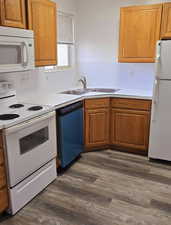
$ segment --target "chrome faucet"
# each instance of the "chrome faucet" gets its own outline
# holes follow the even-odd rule
[[[80,81],[83,85],[83,88],[86,89],[87,89],[87,81],[85,76],[82,76],[80,80],[79,78],[79,83]]]

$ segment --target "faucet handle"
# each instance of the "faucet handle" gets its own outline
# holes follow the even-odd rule
[[[87,87],[87,81],[85,76],[81,76],[79,82],[81,82],[83,84],[83,88],[86,89]]]
[[[86,76],[82,75],[84,76],[81,76],[81,78],[85,83],[86,81]]]

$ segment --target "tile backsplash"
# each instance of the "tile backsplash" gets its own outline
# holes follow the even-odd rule
[[[77,84],[77,79],[78,81],[77,75],[74,69],[70,69],[65,71],[47,72],[45,72],[43,68],[39,68],[32,71],[18,72],[12,73],[0,74],[0,80],[5,80],[10,81],[13,83],[18,95],[26,95],[30,92],[37,92],[48,93],[57,92],[68,89],[69,88],[75,87]]]
[[[88,86],[95,87],[105,87],[127,89],[137,89],[152,90],[153,86],[155,70],[154,72],[154,64],[137,64],[130,63],[132,64],[122,63],[123,64],[115,63],[88,63],[81,63],[79,67],[79,75],[86,75],[88,83]],[[78,81],[79,77],[75,69],[71,69],[62,71],[50,72],[45,72],[43,68],[38,68],[33,71],[19,72],[14,73],[0,74],[0,80],[12,81],[16,90],[18,95],[22,95],[27,94],[30,92],[39,92],[46,93],[59,92],[70,88],[74,88],[79,85]]]
[[[155,73],[154,64],[150,63],[121,63],[97,62],[92,63],[90,62],[81,62],[79,66],[79,73],[87,76],[88,84],[90,86],[114,87],[124,89],[141,89],[152,90],[153,86],[154,78]]]

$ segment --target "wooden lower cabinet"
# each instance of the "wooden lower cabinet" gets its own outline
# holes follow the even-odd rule
[[[111,122],[110,139],[110,143],[113,148],[117,148],[128,151],[134,151],[134,152],[146,154],[148,150],[149,136],[150,125],[151,109],[151,100],[134,99],[124,98],[112,98],[111,103]]]
[[[150,113],[150,112],[147,111],[118,109],[112,109],[111,114],[111,144],[117,146],[125,148],[131,148],[138,149],[143,151],[147,151],[148,147],[149,133]]]
[[[0,166],[0,187],[2,187],[6,186],[6,179],[5,168],[3,164],[1,165]]]
[[[3,151],[4,153],[3,144],[2,132],[0,130],[0,213],[1,213],[7,209],[8,207],[8,193],[7,189],[6,176],[5,165],[4,156]]]
[[[1,213],[7,209],[8,207],[8,192],[6,188],[2,188],[1,190],[0,188],[0,213]]]
[[[85,100],[85,148],[88,150],[100,149],[104,147],[110,147],[114,149],[120,149],[128,151],[132,150],[137,153],[146,154],[148,149],[151,108],[151,100],[130,99],[126,98],[104,98],[102,99],[93,99]]]
[[[86,100],[85,103],[85,146],[88,150],[92,148],[92,149],[102,147],[108,145],[109,141],[109,117],[110,113],[109,108],[109,98],[105,98],[103,99],[94,99]]]
[[[103,146],[108,145],[109,139],[109,110],[107,109],[97,109],[93,110],[87,110],[86,113],[86,119],[85,117],[86,123],[86,131],[85,138],[86,146],[87,148],[94,147]]]

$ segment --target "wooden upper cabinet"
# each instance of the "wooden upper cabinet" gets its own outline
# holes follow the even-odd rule
[[[20,28],[26,28],[26,11],[25,0],[2,0],[0,1],[1,5],[0,8],[1,10],[0,15],[1,19],[0,17],[1,22],[0,23],[2,26],[6,26]]]
[[[119,62],[155,62],[155,55],[156,43],[160,38],[161,17],[162,15],[162,4],[157,4],[155,5],[135,6],[131,7],[121,8],[120,17],[120,32],[119,55]]]
[[[162,23],[161,34],[161,38],[164,39],[171,38],[171,3],[164,3],[163,6],[163,10]]]
[[[36,66],[41,66],[56,65],[57,63],[57,41],[56,20],[56,13],[57,15],[56,3],[53,2],[48,0],[29,0],[27,1],[28,5],[28,19],[29,29],[33,30],[35,35],[35,52]]]

